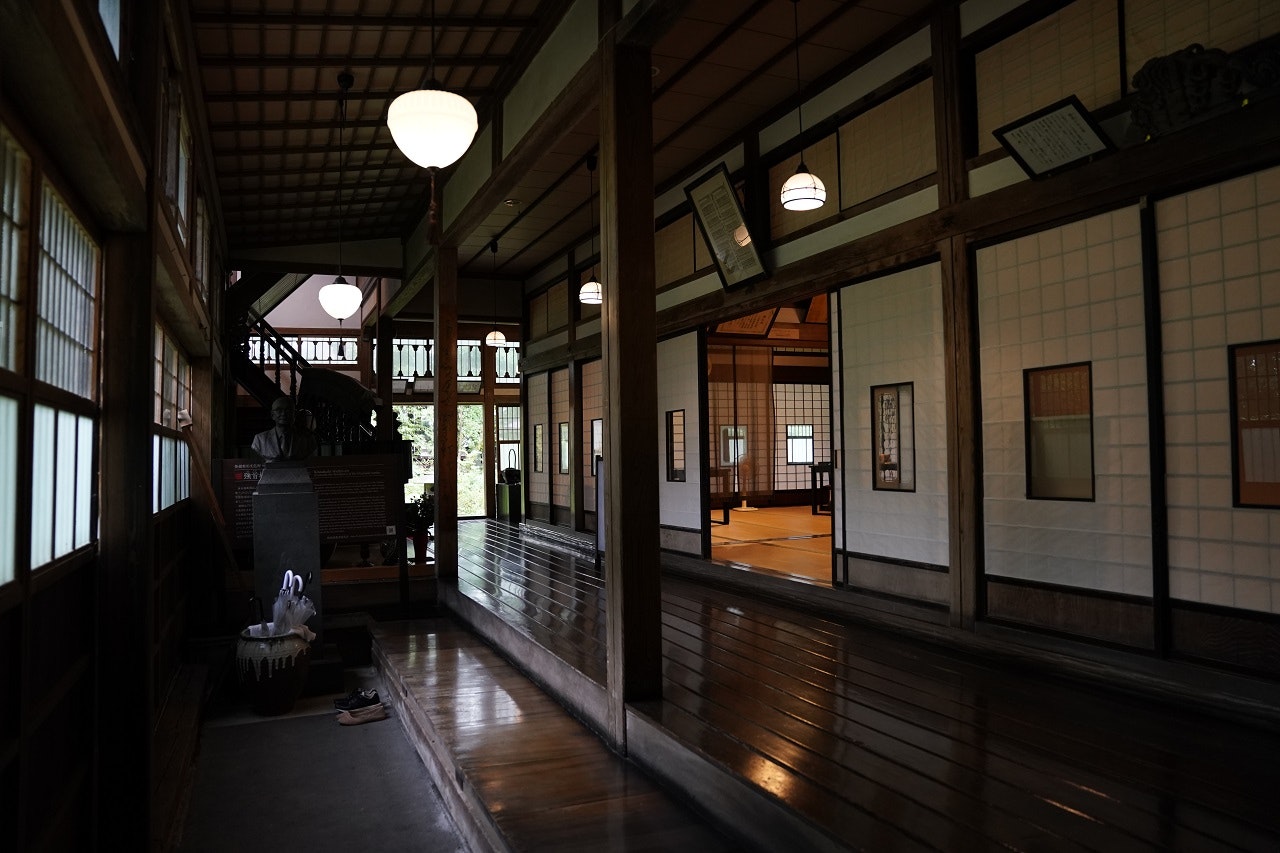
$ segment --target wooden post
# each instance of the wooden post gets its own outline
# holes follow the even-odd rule
[[[154,722],[152,636],[154,624],[152,521],[153,334],[151,289],[153,248],[149,233],[111,236],[104,248],[102,335],[103,389],[100,428],[100,470],[97,650],[98,711],[97,716],[99,838],[110,838],[119,849],[149,849],[151,845],[151,761]]]
[[[601,45],[600,149],[603,281],[602,330],[602,369],[605,392],[605,582],[607,599],[609,732],[620,752],[626,752],[625,705],[629,702],[661,698],[661,642],[657,430],[655,269],[652,213],[653,183],[650,55],[646,47],[618,44],[609,33]]]
[[[458,326],[457,277],[457,248],[437,246],[435,250],[434,301],[434,332],[435,360],[434,383],[434,438],[435,458],[434,489],[436,497],[435,554],[437,578],[456,581],[458,570],[457,483],[458,446],[457,435],[457,339]]]

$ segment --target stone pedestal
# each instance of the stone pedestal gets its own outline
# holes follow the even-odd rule
[[[311,579],[303,593],[315,604],[315,613],[306,624],[317,634],[316,643],[321,641],[322,608],[321,591],[321,560],[318,500],[305,462],[268,463],[263,469],[253,500],[254,589],[270,621],[272,606],[283,584],[286,569],[304,578],[310,573]]]

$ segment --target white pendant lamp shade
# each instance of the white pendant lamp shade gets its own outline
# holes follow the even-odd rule
[[[782,205],[786,210],[799,211],[812,210],[822,206],[826,198],[825,184],[808,170],[802,161],[795,173],[782,186],[780,195]]]
[[[409,160],[424,168],[444,168],[456,162],[468,149],[478,129],[478,117],[475,109],[466,98],[439,88],[427,88],[408,92],[397,97],[389,106],[387,122],[396,145]]]
[[[347,282],[340,274],[331,284],[326,285],[320,289],[318,296],[321,305],[328,314],[339,321],[345,320],[354,314],[360,307],[362,300],[362,294],[359,288]]]
[[[506,343],[506,338],[503,332],[495,328],[486,335],[484,342],[487,346],[495,347],[504,346]]]
[[[579,299],[580,303],[590,305],[601,305],[603,300],[602,286],[600,282],[593,279],[582,285],[579,294]]]

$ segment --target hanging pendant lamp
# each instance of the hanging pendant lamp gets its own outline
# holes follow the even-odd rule
[[[339,176],[338,193],[339,207],[338,230],[338,273],[333,282],[321,288],[318,297],[323,309],[340,323],[355,314],[363,300],[363,295],[358,287],[348,282],[342,275],[342,235],[345,212],[342,202],[342,189],[344,181],[346,101],[348,92],[354,81],[354,76],[349,72],[345,71],[338,74],[338,82],[343,94],[340,103]]]
[[[822,206],[826,198],[826,190],[822,181],[810,172],[804,162],[803,146],[797,171],[782,185],[780,197],[784,209],[796,211],[812,210]],[[800,79],[798,5],[799,0],[792,0],[795,41],[795,51],[798,135],[803,136],[802,103],[800,99]]]
[[[484,340],[485,345],[493,347],[505,346],[507,341],[505,335],[497,326],[497,289],[496,278],[490,282],[493,290],[493,306],[494,328],[486,336]],[[492,272],[496,274],[496,256],[498,248],[496,239],[490,242],[489,247],[493,258]]]
[[[475,108],[465,97],[445,90],[434,77],[435,33],[435,3],[431,0],[430,55],[428,78],[420,89],[402,94],[389,104],[387,122],[396,145],[407,158],[421,167],[430,169],[447,167],[457,161],[470,147],[478,128],[478,118]]]
[[[593,266],[591,278],[581,286],[578,297],[581,304],[588,305],[601,305],[603,301],[603,287],[595,275],[597,267]],[[594,194],[592,178],[596,163],[595,155],[589,155],[587,159],[587,165],[589,176],[589,201],[591,208],[591,233],[594,249],[594,241],[597,232],[594,211]]]

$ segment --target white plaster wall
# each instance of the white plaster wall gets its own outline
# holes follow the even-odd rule
[[[1003,243],[977,251],[985,543],[985,573],[1082,588],[1148,596],[1152,591],[1149,435],[1139,213],[1134,206]],[[1026,500],[1023,373],[1025,369],[1088,361],[1092,365],[1095,501]]]
[[[1155,209],[1160,281],[1165,410],[1170,592],[1177,599],[1280,614],[1280,510],[1233,507],[1228,346],[1280,339],[1280,167],[1159,201]]]
[[[698,356],[697,333],[690,333],[661,341],[657,347],[657,393],[660,446],[658,464],[660,525],[700,530],[705,522],[701,508],[701,461],[703,457],[703,439],[705,428],[700,417],[699,394],[699,376],[704,367]],[[666,478],[666,412],[683,408],[685,415],[686,481],[669,483]]]
[[[837,505],[842,513],[846,551],[945,566],[949,549],[943,320],[939,265],[932,264],[845,287],[840,293],[840,390],[843,412],[842,469],[835,472],[835,488],[844,492]],[[872,489],[870,388],[875,385],[914,382],[916,492],[877,491]]]
[[[548,466],[552,464],[551,444],[553,431],[549,423],[548,388],[548,373],[539,373],[527,378],[527,406],[526,459],[523,476],[527,484],[530,503],[550,503]],[[537,450],[535,446],[536,425],[542,425],[542,439],[541,448],[543,463],[542,470],[535,470],[535,461]]]

